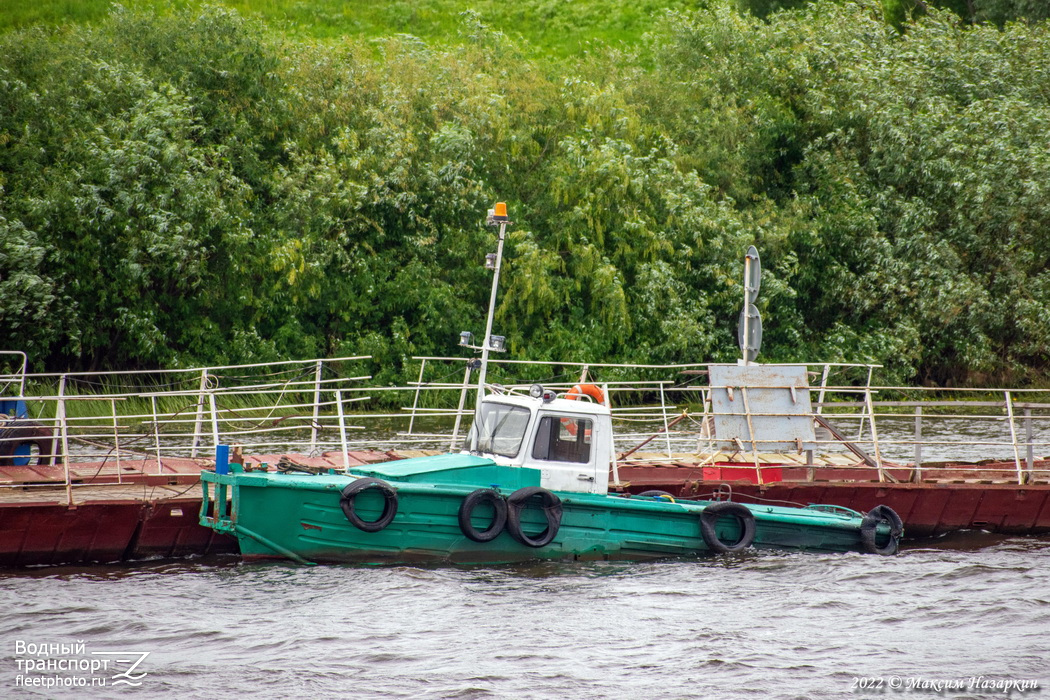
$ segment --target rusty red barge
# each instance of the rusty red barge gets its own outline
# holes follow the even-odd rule
[[[908,538],[931,537],[966,528],[1004,534],[1036,535],[1050,533],[1050,458],[1037,458],[1037,451],[1047,451],[1048,404],[1017,399],[1038,393],[981,390],[977,398],[956,396],[949,400],[875,400],[881,389],[870,385],[872,365],[867,367],[869,380],[863,384],[835,387],[827,385],[828,366],[824,366],[821,384],[811,390],[807,366],[742,364],[710,366],[702,373],[708,377],[695,452],[676,455],[669,440],[666,454],[640,455],[633,450],[620,455],[617,475],[633,491],[662,490],[681,497],[714,492],[732,495],[732,499],[758,503],[830,503],[862,512],[883,502],[903,517]],[[1014,459],[952,460],[923,461],[925,454],[955,454],[987,450],[1009,452]],[[905,453],[913,458],[909,463],[899,459]]]
[[[278,463],[288,455],[272,448],[292,444],[319,456],[294,455],[297,463],[323,468],[338,468],[391,459],[380,452],[355,452],[348,448],[341,407],[357,399],[342,394],[367,376],[346,376],[363,357],[147,372],[110,372],[28,375],[25,353],[4,351],[0,357],[17,368],[0,376],[0,567],[119,561],[236,551],[235,542],[199,525],[201,469],[214,465],[212,444],[222,439],[251,440],[256,449],[255,463]],[[336,403],[341,437],[338,460],[324,453],[335,417],[328,414]]]
[[[154,459],[123,459],[118,471],[114,461],[78,462],[69,464],[71,480],[66,484],[64,469],[50,464],[0,466],[0,485],[7,487],[0,492],[0,568],[73,563],[107,562],[237,552],[235,540],[198,525],[201,500],[200,471],[214,466],[214,460],[175,458]],[[298,465],[316,469],[343,469],[345,464],[357,466],[393,459],[383,452],[351,452],[346,455],[326,454],[311,458],[300,455],[268,454],[243,459],[249,467],[264,468],[264,464],[280,465],[291,459]]]
[[[656,458],[648,463],[627,463],[620,466],[620,476],[634,493],[652,490],[666,491],[676,496],[689,497],[710,493],[732,493],[732,499],[750,503],[793,504],[831,503],[865,513],[879,503],[887,504],[904,519],[907,539],[933,537],[960,530],[975,530],[1014,535],[1040,535],[1050,533],[1050,484],[1045,480],[1033,480],[1022,485],[1016,483],[1012,464],[999,462],[980,465],[949,464],[927,470],[922,481],[913,481],[914,468],[892,468],[885,471],[894,481],[880,481],[877,470],[791,467],[771,467],[764,483],[758,484],[755,469],[739,464],[702,467],[691,461],[669,461]],[[1050,471],[1050,460],[1038,460],[1033,464],[1038,471]]]
[[[464,369],[465,358],[421,358],[419,383],[395,389],[413,397],[412,406],[393,414],[348,414],[344,409],[390,387],[368,387],[355,364],[366,358],[335,359],[119,375],[27,375],[24,371],[0,377],[10,401],[0,397],[0,477],[0,567],[115,561],[233,551],[234,543],[198,525],[200,470],[211,466],[215,444],[243,444],[246,465],[274,469],[282,461],[308,468],[336,469],[456,448],[468,385],[469,368],[462,384],[425,381],[426,369],[444,378]],[[594,376],[613,366],[577,365],[579,384],[593,384],[596,390],[582,392],[611,403],[620,439],[610,460],[610,487],[635,493],[657,490],[676,496],[714,496],[751,503],[790,504],[830,503],[864,513],[882,502],[903,516],[906,538],[934,536],[966,528],[1021,535],[1050,534],[1050,459],[1050,407],[1031,392],[985,390],[974,400],[921,393],[912,400],[878,400],[891,390],[870,385],[871,367],[851,365],[692,365],[643,368],[650,375],[661,371],[670,379],[597,383]],[[356,422],[385,425],[352,442]],[[831,371],[860,372],[863,380],[827,381]],[[419,421],[442,421],[441,434],[419,434]],[[537,364],[548,377],[551,363],[517,363],[515,373]],[[658,406],[639,405],[657,395]],[[683,383],[682,370],[695,373]],[[27,397],[27,382],[37,391]]]

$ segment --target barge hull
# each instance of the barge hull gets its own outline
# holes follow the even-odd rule
[[[165,458],[161,460],[135,459],[71,462],[67,469],[72,483],[69,491],[64,483],[66,470],[48,465],[0,465],[0,532],[0,568],[65,564],[108,563],[141,559],[238,552],[236,539],[199,525],[201,498],[200,471],[207,459]],[[264,462],[277,464],[285,457],[318,468],[341,468],[345,460],[341,454],[310,457],[301,455],[265,454],[248,458],[256,468]],[[347,454],[345,463],[358,466],[392,459],[390,454],[356,450]]]
[[[885,504],[898,513],[905,523],[905,536],[909,539],[937,536],[959,530],[982,530],[994,533],[1018,535],[1038,535],[1050,533],[1050,484],[1036,484],[1024,486],[1004,484],[941,484],[937,483],[893,484],[874,482],[800,482],[782,481],[759,485],[748,482],[716,482],[668,478],[659,474],[640,474],[630,479],[630,490],[634,493],[657,488],[687,499],[730,489],[734,500],[749,503],[784,505],[833,504],[865,513],[877,505]]]
[[[6,505],[0,509],[0,567],[93,563],[108,563],[137,559],[238,551],[235,540],[198,525],[200,497],[189,497],[158,502],[114,501],[79,504],[72,507],[63,504],[47,503]]]

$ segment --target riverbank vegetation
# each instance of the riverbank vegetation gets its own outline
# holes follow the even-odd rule
[[[164,14],[119,8],[91,24],[16,29],[0,35],[0,333],[5,347],[27,351],[37,369],[94,369],[229,363],[339,355],[372,354],[379,380],[405,381],[412,355],[456,355],[459,331],[482,332],[491,276],[481,265],[496,241],[480,221],[494,201],[507,200],[512,217],[495,332],[507,336],[511,356],[533,359],[660,363],[734,360],[743,254],[752,243],[762,252],[763,360],[884,363],[887,382],[1045,382],[1050,364],[1050,76],[1050,26],[1044,21],[981,23],[932,7],[897,27],[879,2],[821,3],[756,17],[727,0],[661,14],[644,40],[543,53],[478,12],[459,16],[455,38],[441,43],[407,35],[311,41],[222,7],[187,6]]]

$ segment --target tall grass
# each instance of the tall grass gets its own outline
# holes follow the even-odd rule
[[[244,15],[262,18],[275,30],[298,39],[336,40],[344,37],[377,38],[409,33],[431,43],[441,44],[462,41],[463,13],[473,11],[489,29],[526,41],[533,52],[554,56],[568,56],[585,48],[589,42],[634,44],[655,25],[668,9],[682,9],[696,4],[677,0],[578,0],[571,2],[556,0],[522,0],[512,3],[489,0],[403,0],[388,2],[361,0],[212,0],[209,4],[231,7]],[[32,25],[59,25],[102,21],[113,7],[111,0],[4,0],[0,16],[0,32]],[[199,0],[122,0],[121,4],[129,8],[153,10],[160,13],[171,13],[178,9],[203,6]]]

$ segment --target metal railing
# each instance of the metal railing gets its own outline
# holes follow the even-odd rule
[[[178,460],[195,460],[201,454],[213,455],[215,444],[237,443],[254,452],[293,450],[307,455],[326,449],[349,452],[348,430],[346,406],[370,400],[367,375],[345,371],[370,358],[359,356],[297,362],[283,362],[144,372],[110,372],[26,374],[17,399],[25,408],[25,415],[8,419],[0,427],[0,464],[30,463],[41,477],[60,468],[70,504],[74,487],[98,485],[98,479],[83,479],[84,472],[105,473],[118,485],[125,483],[129,473],[171,475]],[[54,481],[41,478],[39,486],[54,486]],[[24,480],[5,486],[25,488]]]
[[[0,373],[0,400],[9,397],[19,397],[23,395],[25,390],[25,380],[28,368],[28,358],[25,352],[17,351],[4,351],[0,350],[0,361],[8,356],[16,359],[20,358],[21,362],[18,365],[18,370],[10,373]]]
[[[241,444],[246,454],[341,454],[344,467],[352,450],[383,450],[391,447],[453,450],[460,446],[463,419],[473,415],[471,372],[465,358],[419,357],[418,380],[402,387],[375,387],[360,369],[364,356],[160,371],[26,374],[24,370],[10,379],[29,415],[0,425],[15,434],[0,433],[0,458],[6,445],[27,442],[26,428],[41,436],[31,446],[29,461],[58,463],[70,504],[84,470],[111,470],[116,484],[124,483],[126,472],[161,475],[177,460],[210,460],[217,444]],[[953,470],[965,477],[988,459],[1010,465],[1018,484],[1050,476],[1038,456],[1050,454],[1050,404],[1035,400],[1048,393],[1032,390],[883,387],[870,385],[872,365],[808,364],[819,383],[803,388],[816,396],[807,413],[816,429],[812,441],[785,451],[782,440],[758,434],[754,425],[785,414],[751,409],[748,387],[738,387],[745,399],[735,413],[749,426],[741,435],[718,435],[713,428],[712,390],[729,389],[703,383],[709,364],[652,365],[506,360],[491,360],[489,389],[500,386],[525,391],[534,382],[564,392],[577,383],[597,383],[606,390],[615,430],[614,459],[681,461],[701,465],[730,462],[753,466],[760,481],[764,470],[783,464],[811,467],[810,478],[822,467],[875,471],[879,480],[900,480],[900,469],[910,469],[909,481]],[[853,383],[830,384],[832,373],[855,372]],[[412,403],[397,410],[382,409],[397,402],[388,392],[400,393]]]
[[[628,372],[678,373],[707,367],[704,363],[660,365],[490,359],[489,364],[505,372],[512,369],[519,374],[531,375],[532,379],[525,381],[518,375],[509,383],[486,382],[489,390],[503,388],[525,392],[532,383],[541,383],[544,387],[564,392],[579,383],[598,383],[606,389],[613,416],[623,424],[633,421],[650,421],[658,418],[666,428],[669,421],[679,410],[677,404],[668,402],[668,394],[673,390],[683,400],[687,401],[690,394],[702,393],[705,388],[684,385],[681,379],[603,379],[599,382],[591,377],[593,371],[608,371],[619,377]],[[417,417],[421,415],[453,417],[455,421],[449,441],[449,450],[459,448],[461,419],[473,416],[474,410],[465,408],[467,395],[477,387],[471,383],[470,358],[421,356],[412,358],[421,362],[417,381],[412,383],[414,394],[412,406],[402,408],[411,415],[407,435],[412,435]],[[459,393],[457,407],[446,404],[439,407],[420,407],[420,400],[426,393],[445,394],[446,402],[450,391]],[[638,404],[633,401],[620,409],[613,397],[627,393],[652,395],[659,400],[655,405]],[[646,435],[621,431],[617,433],[618,440],[626,442]],[[439,378],[425,381],[427,367],[440,373]],[[463,373],[461,382],[446,381],[451,377],[458,376],[462,366]],[[574,373],[569,379],[569,369]]]

